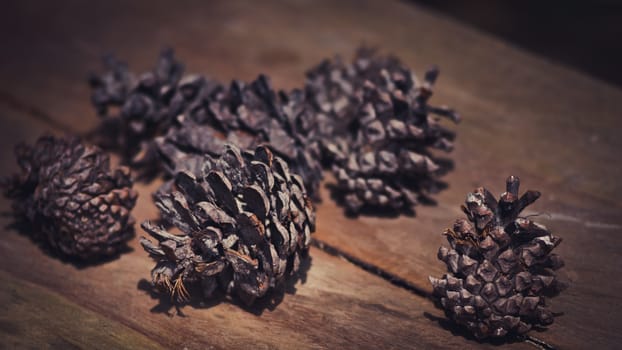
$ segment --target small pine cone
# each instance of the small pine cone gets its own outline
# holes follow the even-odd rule
[[[165,136],[157,139],[158,148],[163,159],[165,169],[172,175],[181,170],[190,170],[200,162],[204,155],[219,156],[222,152],[226,143],[234,144],[242,149],[252,149],[265,143],[277,154],[286,160],[293,173],[300,174],[307,186],[307,192],[314,199],[319,199],[319,185],[322,178],[322,169],[319,160],[319,146],[313,139],[311,124],[312,116],[306,108],[301,92],[295,91],[289,94],[281,93],[277,95],[271,87],[267,77],[262,75],[248,85],[238,81],[233,81],[228,90],[212,94],[204,99],[201,107],[193,110],[193,115],[182,115],[178,117],[176,127],[170,129]],[[196,118],[197,114],[205,117]]]
[[[182,64],[175,59],[173,51],[169,49],[162,52],[153,71],[144,73],[137,78],[128,69],[126,64],[108,56],[104,61],[107,71],[101,75],[92,75],[89,81],[92,88],[92,103],[100,116],[110,124],[102,130],[113,135],[103,135],[102,145],[114,145],[122,151],[125,162],[137,167],[144,167],[148,170],[155,170],[156,153],[152,141],[154,137],[161,135],[170,127],[177,115],[196,108],[201,102],[203,96],[218,86],[209,80],[198,76],[182,76],[184,68]],[[109,113],[114,106],[116,113]]]
[[[547,228],[519,215],[523,209],[538,199],[541,193],[529,190],[519,198],[519,179],[511,175],[507,180],[507,188],[498,202],[486,188],[479,188],[467,195],[463,210],[468,218],[456,220],[453,228],[445,232],[450,248],[443,247],[439,249],[438,256],[447,266],[449,273],[439,279],[430,277],[434,290],[447,316],[459,325],[464,327],[478,338],[499,337],[524,334],[532,328],[550,325],[554,320],[554,316],[546,303],[546,296],[554,296],[565,286],[557,279],[554,271],[563,266],[562,258],[550,252],[561,242],[560,238],[553,236]]]
[[[442,184],[437,180],[448,168],[440,165],[430,151],[435,148],[449,153],[453,148],[454,133],[440,124],[437,118],[431,116],[426,101],[430,93],[426,86],[430,86],[433,80],[427,80],[423,88],[404,94],[400,89],[388,90],[367,80],[363,87],[362,104],[349,129],[353,132],[348,142],[337,143],[333,141],[325,142],[325,148],[333,162],[333,171],[338,181],[335,188],[347,210],[354,215],[365,207],[388,208],[398,211],[410,211],[419,199],[431,200],[430,194],[438,191]],[[436,71],[432,70],[425,77],[435,77]],[[457,117],[452,111],[452,120],[458,121]]]
[[[141,243],[145,250],[158,262],[152,272],[152,278],[155,286],[170,293],[179,300],[187,299],[189,295],[185,285],[192,284],[200,286],[206,299],[211,297],[218,286],[228,295],[237,296],[249,304],[278,286],[289,276],[297,272],[301,257],[306,255],[310,242],[310,235],[315,229],[315,216],[314,207],[307,197],[301,177],[290,173],[286,161],[272,154],[268,147],[259,147],[254,151],[241,151],[233,145],[228,145],[220,157],[205,156],[200,177],[186,171],[178,172],[169,191],[161,191],[155,194],[155,200],[164,221],[180,229],[184,235],[174,235],[148,222],[143,223],[142,228],[158,242],[142,238]]]
[[[110,171],[109,156],[96,147],[83,145],[78,138],[57,138],[50,136],[45,136],[38,139],[34,147],[22,144],[16,147],[16,156],[22,172],[4,180],[5,195],[13,200],[13,207],[17,216],[25,219],[33,225],[31,231],[34,240],[46,245],[59,255],[89,261],[116,254],[134,234],[134,220],[129,213],[135,205],[137,194],[133,189],[128,168],[124,167]]]

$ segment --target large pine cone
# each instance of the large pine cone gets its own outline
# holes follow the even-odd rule
[[[523,334],[532,328],[550,325],[554,320],[554,315],[546,304],[546,296],[553,296],[563,288],[553,272],[563,266],[563,261],[551,251],[561,242],[560,238],[553,236],[547,228],[519,215],[523,209],[538,199],[541,193],[535,191],[528,191],[518,198],[519,178],[512,176],[507,179],[507,189],[498,202],[486,188],[479,188],[467,196],[464,210],[468,219],[457,219],[453,229],[445,232],[451,248],[440,247],[438,256],[447,266],[450,273],[439,279],[429,277],[434,289],[434,294],[438,297],[448,317],[474,334],[477,338],[498,337]]]
[[[406,68],[396,68],[397,60],[360,58],[356,62],[366,61],[365,67],[377,67],[371,72],[365,71],[367,78],[357,91],[358,109],[348,121],[347,131],[336,141],[324,139],[325,158],[330,159],[337,182],[335,188],[348,212],[355,214],[366,208],[389,208],[396,211],[410,211],[420,199],[431,200],[430,194],[438,191],[442,184],[438,178],[449,169],[446,162],[441,162],[431,153],[432,148],[449,153],[453,148],[454,132],[444,127],[433,114],[444,116],[455,122],[459,121],[458,115],[448,108],[430,107],[427,102],[432,93],[431,88],[439,72],[435,67],[426,73],[422,86],[417,86],[414,79]],[[381,69],[383,64],[388,66]]]
[[[226,91],[219,90],[203,98],[201,106],[178,118],[178,125],[170,129],[165,137],[158,138],[157,142],[165,167],[172,176],[179,170],[192,169],[205,153],[215,157],[221,154],[226,143],[231,143],[243,149],[252,149],[265,143],[278,155],[287,161],[292,172],[302,176],[308,193],[314,199],[319,199],[319,185],[322,178],[322,169],[319,160],[319,146],[313,137],[311,123],[313,116],[305,106],[304,97],[300,91],[294,91],[289,94],[274,92],[267,77],[261,75],[249,85],[235,80]],[[200,90],[201,81],[196,80],[195,89]]]
[[[170,192],[156,192],[155,201],[165,222],[175,225],[184,235],[174,235],[146,221],[142,226],[157,241],[156,245],[143,237],[141,243],[145,249],[158,262],[152,272],[153,284],[182,300],[189,297],[185,284],[199,283],[206,298],[210,298],[218,285],[229,295],[236,295],[249,304],[280,284],[288,276],[297,272],[301,257],[306,255],[315,226],[315,214],[313,206],[307,197],[301,177],[290,173],[286,162],[273,154],[267,147],[260,147],[253,151],[242,151],[230,144],[219,158],[205,156],[200,176],[185,171],[179,172],[176,176]]]
[[[13,200],[15,214],[31,222],[33,239],[46,245],[61,255],[91,261],[117,253],[134,234],[134,220],[129,213],[135,205],[137,194],[133,189],[128,168],[124,167],[110,171],[109,156],[96,147],[83,145],[78,138],[57,138],[50,136],[45,136],[38,139],[34,147],[22,144],[16,147],[16,156],[22,172],[4,181],[5,195]]]

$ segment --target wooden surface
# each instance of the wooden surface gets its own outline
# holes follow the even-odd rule
[[[100,68],[99,55],[113,50],[136,70],[149,69],[163,44],[173,46],[190,71],[208,73],[219,80],[250,79],[262,72],[269,74],[277,88],[300,86],[306,68],[337,52],[348,58],[359,44],[366,43],[396,54],[419,73],[429,64],[439,64],[442,74],[432,101],[457,108],[464,117],[454,152],[455,169],[445,179],[451,186],[437,196],[437,206],[418,206],[416,217],[384,218],[372,217],[346,218],[324,190],[324,202],[319,206],[316,239],[407,281],[423,294],[431,291],[426,276],[444,273],[435,253],[444,240],[440,233],[460,215],[459,207],[467,192],[482,184],[500,194],[506,175],[519,175],[525,188],[539,189],[544,195],[529,211],[543,214],[539,219],[564,240],[557,250],[567,262],[562,274],[571,287],[551,302],[554,310],[564,313],[548,331],[531,334],[560,348],[614,348],[622,342],[621,278],[622,188],[620,163],[622,91],[526,53],[409,3],[355,0],[335,3],[329,1],[257,2],[185,2],[177,4],[156,1],[84,3],[80,2],[44,3],[25,1],[7,5],[0,17],[0,72],[1,160],[3,173],[13,167],[12,144],[20,140],[34,140],[40,132],[87,132],[98,123],[90,106],[85,73]],[[67,342],[78,347],[154,347],[158,344],[166,348],[235,348],[253,346],[267,348],[392,348],[493,347],[456,335],[434,319],[443,315],[428,299],[400,288],[353,265],[313,247],[305,283],[298,283],[276,308],[245,310],[230,302],[185,306],[181,316],[144,290],[152,263],[135,240],[130,243],[135,250],[101,266],[80,269],[45,255],[25,237],[7,227],[0,243],[0,299],[7,314],[0,319],[0,347],[31,346],[63,347]],[[157,216],[147,194],[158,184],[139,185],[141,197],[135,213],[139,221]],[[58,333],[59,328],[75,325],[76,333]],[[526,343],[513,343],[506,347],[527,348]],[[11,218],[3,217],[3,228]]]

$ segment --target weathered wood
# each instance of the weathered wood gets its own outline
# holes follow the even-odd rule
[[[161,349],[160,345],[147,337],[113,320],[79,306],[64,298],[36,285],[24,282],[4,272],[0,272],[0,303],[2,311],[0,315],[0,348],[7,349],[29,348],[34,349],[50,348],[57,349],[78,349],[82,348],[101,349],[117,349],[121,348],[144,349]]]
[[[99,68],[98,55],[112,49],[137,69],[149,68],[163,43],[173,45],[191,71],[208,72],[220,79],[251,78],[260,72],[270,73],[276,86],[291,87],[301,84],[305,68],[336,52],[349,56],[360,42],[379,46],[403,58],[420,73],[425,65],[436,62],[443,70],[433,102],[450,104],[464,114],[453,158],[457,168],[445,178],[451,186],[437,197],[438,205],[417,208],[417,218],[345,218],[328,196],[319,208],[317,238],[363,260],[386,270],[428,291],[427,274],[442,274],[442,264],[435,259],[437,247],[444,242],[440,234],[459,214],[459,206],[468,190],[483,184],[500,194],[504,178],[511,173],[520,176],[525,187],[541,190],[544,196],[531,209],[531,213],[543,211],[551,215],[539,218],[565,240],[558,249],[567,262],[566,273],[572,287],[553,301],[554,309],[566,312],[548,332],[536,335],[563,347],[612,347],[621,341],[619,327],[622,316],[620,305],[620,254],[622,223],[618,213],[622,207],[622,186],[618,152],[622,145],[619,137],[622,94],[620,90],[525,53],[495,39],[408,4],[374,1],[333,3],[225,2],[176,6],[164,2],[84,4],[70,1],[60,12],[58,4],[14,5],[0,17],[0,40],[12,49],[0,58],[0,89],[6,99],[13,98],[48,114],[54,121],[78,131],[90,130],[97,122],[88,103],[88,88],[84,81],[85,72]],[[31,23],[36,23],[46,30],[32,30]]]
[[[202,305],[198,304],[182,308],[183,316],[177,315],[174,308],[163,306],[144,289],[149,284],[140,279],[148,276],[151,265],[143,252],[135,251],[103,266],[80,269],[59,262],[44,255],[26,239],[12,234],[0,247],[5,263],[10,258],[15,268],[11,270],[13,278],[25,279],[62,295],[86,309],[134,329],[167,348],[203,349],[208,348],[244,348],[250,345],[258,349],[278,348],[287,349],[354,348],[434,348],[455,347],[478,348],[483,345],[454,336],[425,315],[440,316],[430,302],[398,288],[392,287],[382,280],[317,250],[312,251],[312,265],[305,283],[297,285],[295,295],[286,294],[282,302],[273,310],[254,309],[249,311],[228,302]],[[41,333],[52,334],[70,325],[59,319],[58,323],[37,324]],[[41,309],[41,320],[57,318],[52,309],[62,306],[56,300],[47,300],[53,307]],[[26,302],[25,305],[11,305],[15,313],[37,306]],[[28,319],[13,319],[13,327],[28,328]],[[0,335],[11,329],[8,324],[0,324]],[[527,344],[515,344],[514,347],[528,349]],[[25,254],[37,264],[28,265]],[[118,345],[131,349],[130,342]],[[76,329],[77,337],[82,329]]]

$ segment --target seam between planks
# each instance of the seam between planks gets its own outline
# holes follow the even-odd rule
[[[315,247],[329,254],[343,259],[361,269],[379,277],[392,284],[424,298],[428,299],[432,299],[431,294],[416,284],[413,283],[376,265],[367,262],[359,258],[321,240],[313,238],[311,244]]]
[[[343,259],[357,267],[367,272],[379,277],[393,285],[406,290],[416,295],[434,302],[434,298],[432,294],[405,279],[398,276],[375,265],[366,262],[333,246],[313,237],[311,244],[315,247],[333,256]],[[517,336],[516,339],[541,350],[556,350],[556,347],[536,337],[527,334],[523,336]]]

